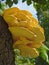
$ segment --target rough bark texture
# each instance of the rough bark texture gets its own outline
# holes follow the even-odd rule
[[[15,56],[13,47],[13,43],[12,36],[9,30],[8,31],[8,26],[6,22],[4,20],[2,16],[0,16],[0,65],[15,65]]]

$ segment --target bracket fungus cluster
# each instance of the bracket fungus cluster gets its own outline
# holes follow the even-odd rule
[[[20,10],[19,8],[13,7],[14,8],[10,8],[4,11],[2,15],[4,19],[8,25],[8,29],[9,29],[12,35],[14,41],[13,48],[14,46],[14,50],[15,48],[20,50],[21,55],[26,57],[31,56],[34,58],[38,57],[39,55],[38,47],[39,49],[43,44],[43,43],[45,40],[44,32],[43,28],[39,25],[38,21],[33,17],[31,13],[25,10]]]

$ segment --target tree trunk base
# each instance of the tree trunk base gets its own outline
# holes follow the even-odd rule
[[[8,25],[7,24],[4,20],[2,16],[0,16],[0,65],[15,65],[15,56],[13,46],[13,41],[12,36],[9,30],[8,29]]]

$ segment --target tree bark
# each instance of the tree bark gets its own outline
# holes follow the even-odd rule
[[[13,41],[12,36],[8,28],[8,26],[6,22],[5,21],[1,15],[0,17],[0,65],[15,65],[15,56],[13,46]]]

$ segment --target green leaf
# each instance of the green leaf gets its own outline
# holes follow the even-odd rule
[[[44,45],[40,48],[38,49],[41,51],[49,51],[49,48],[45,45]]]
[[[18,0],[13,0],[14,4],[17,4],[18,2]]]
[[[22,2],[25,2],[27,0],[22,0]]]
[[[45,62],[49,62],[48,55],[46,51],[44,51],[41,53],[41,57],[45,60],[47,61]]]
[[[0,9],[1,7],[1,0],[0,2]]]
[[[20,55],[20,51],[18,49],[14,49],[15,55]]]
[[[30,5],[32,2],[32,0],[27,0],[27,4]]]
[[[0,14],[1,16],[3,12],[1,8],[0,10]]]
[[[43,45],[40,49],[39,47],[40,56],[45,60],[47,60],[45,61],[49,63],[49,60],[47,52],[49,51],[49,48],[45,45]]]
[[[6,0],[6,5],[7,3],[10,8],[13,4],[13,1],[11,0]]]
[[[1,5],[1,9],[4,10],[8,8],[9,7],[5,4],[7,3],[2,3]]]

